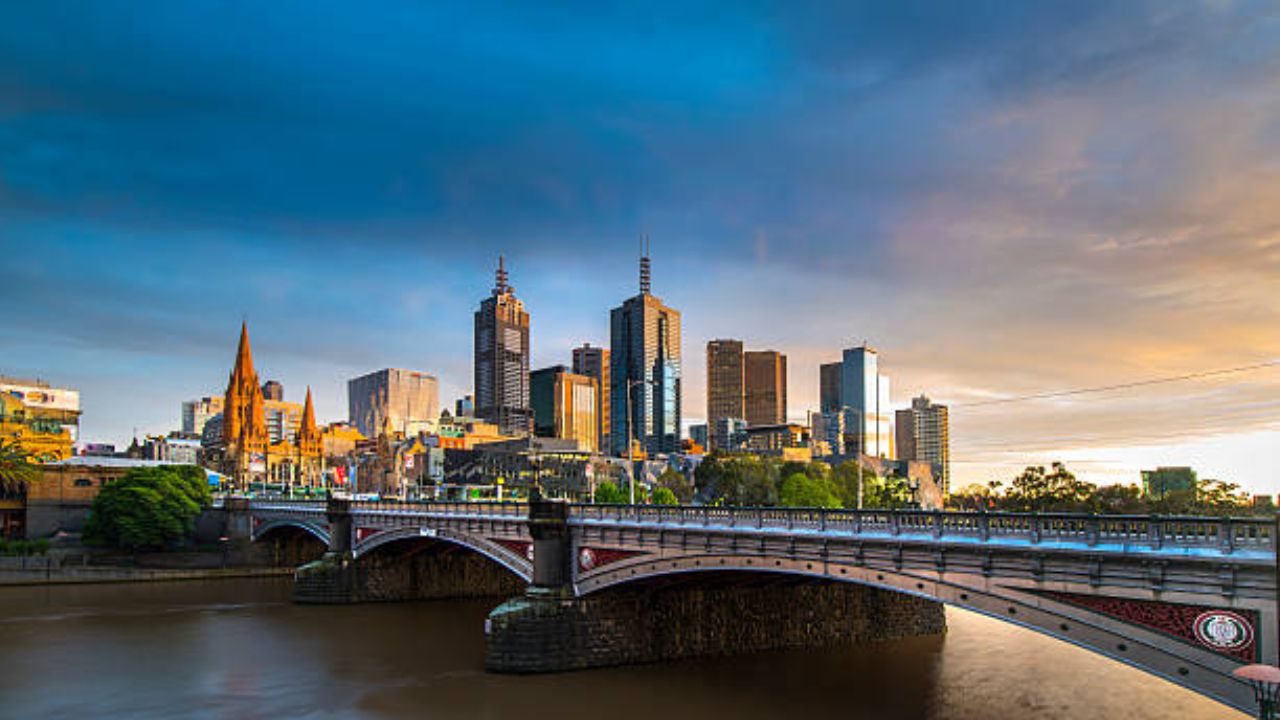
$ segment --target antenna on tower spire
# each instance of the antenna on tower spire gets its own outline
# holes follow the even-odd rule
[[[510,290],[508,283],[508,275],[505,269],[504,262],[504,256],[500,253],[498,267],[496,273],[496,282],[494,290],[494,295],[504,294]]]
[[[646,295],[650,294],[651,286],[651,268],[649,254],[649,240],[647,235],[642,235],[641,240],[640,275],[640,291],[642,295]]]

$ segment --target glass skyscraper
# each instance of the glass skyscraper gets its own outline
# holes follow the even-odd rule
[[[890,404],[890,379],[879,374],[877,352],[865,344],[859,347],[844,349],[840,377],[840,411],[854,413],[856,448],[846,448],[847,453],[859,452],[870,456],[890,458],[895,457],[892,444],[893,420]]]
[[[611,311],[610,396],[612,451],[621,457],[627,455],[628,433],[649,454],[679,451],[681,441],[681,314],[650,293],[650,264],[648,256],[641,257],[640,293]],[[631,417],[626,417],[629,404]]]

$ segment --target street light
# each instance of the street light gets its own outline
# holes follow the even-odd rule
[[[627,379],[627,402],[627,430],[629,482],[629,503],[635,506],[635,477],[633,431],[633,420],[631,400],[632,391],[635,386],[646,384],[655,386],[659,383],[654,380],[644,378],[640,379]]]

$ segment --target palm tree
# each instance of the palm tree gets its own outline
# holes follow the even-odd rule
[[[19,495],[23,493],[29,483],[36,478],[36,466],[32,463],[30,454],[16,443],[0,440],[0,495]]]

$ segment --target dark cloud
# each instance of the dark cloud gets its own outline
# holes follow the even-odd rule
[[[869,339],[886,350],[900,394],[924,389],[953,400],[1200,369],[1279,355],[1280,213],[1280,15],[1272,3],[840,3],[815,11],[788,4],[649,6],[633,11],[590,5],[557,9],[509,4],[384,3],[377,11],[301,4],[157,3],[105,6],[50,2],[5,7],[0,18],[0,288],[29,302],[0,326],[16,370],[75,369],[39,347],[101,348],[120,357],[117,378],[171,367],[170,383],[179,388],[181,363],[223,352],[241,314],[248,312],[263,350],[282,370],[337,386],[342,373],[401,363],[438,370],[451,394],[469,385],[470,310],[487,287],[493,255],[506,251],[534,315],[537,360],[560,361],[578,340],[604,341],[606,309],[634,287],[634,237],[654,235],[659,293],[685,310],[688,408],[701,409],[701,347],[707,338],[732,334],[792,352],[793,411],[813,402],[817,364],[848,343]],[[1154,398],[1113,414],[1161,433],[1221,431],[1235,402],[1241,423],[1262,428],[1266,419],[1226,393],[1205,400],[1224,421],[1192,426]],[[1100,418],[1055,407],[1019,424],[1045,434],[1057,423],[1089,438]],[[956,440],[978,452],[999,430],[977,421]],[[108,426],[118,433],[127,412],[115,409]]]

